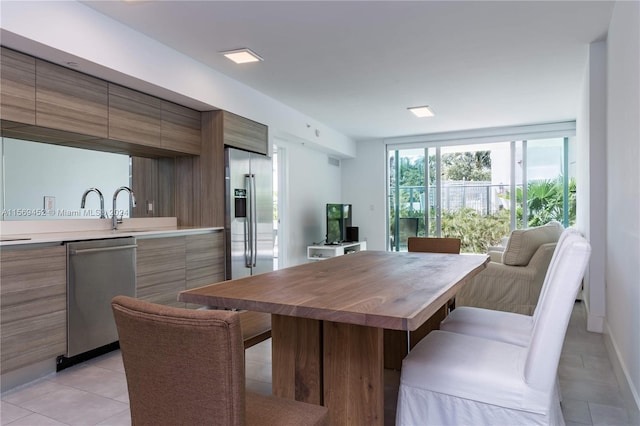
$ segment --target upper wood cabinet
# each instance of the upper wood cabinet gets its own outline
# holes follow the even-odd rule
[[[201,112],[166,101],[161,101],[161,144],[162,148],[174,151],[196,155],[201,155]]]
[[[102,138],[108,138],[108,83],[93,77],[41,60],[36,60],[36,124],[39,126]]]
[[[35,58],[2,47],[0,59],[0,119],[5,120],[14,121],[28,124],[35,125],[36,121],[35,105],[36,101],[35,80],[36,82],[35,63]]]
[[[109,84],[108,114],[109,139],[157,147],[161,147],[161,100],[155,97],[133,90],[114,84]]]
[[[230,146],[266,155],[268,152],[268,126],[259,123],[225,111],[223,114],[223,135],[224,145]]]
[[[63,245],[53,247],[22,249],[0,249],[0,278],[3,283],[0,287],[1,307],[0,335],[1,357],[1,372],[5,373],[40,361],[49,360],[65,353],[67,348],[66,321],[66,250]]]

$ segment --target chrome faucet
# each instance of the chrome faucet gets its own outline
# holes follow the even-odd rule
[[[122,186],[117,189],[114,193],[113,198],[112,223],[112,229],[117,231],[117,225],[122,223],[122,215],[118,220],[117,216],[116,205],[117,197],[120,192],[124,190],[130,193],[131,204],[132,208],[136,206],[135,196],[132,190],[126,186]]]
[[[86,200],[87,196],[90,192],[94,192],[98,194],[100,201],[100,219],[102,219],[106,218],[104,206],[104,198],[102,192],[98,189],[94,187],[88,189],[83,193],[81,201],[81,205],[80,208],[83,209],[85,208]]]

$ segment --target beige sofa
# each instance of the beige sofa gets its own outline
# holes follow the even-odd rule
[[[546,225],[522,230],[513,230],[503,251],[494,250],[488,251],[491,259],[486,268],[464,286],[456,296],[456,306],[474,306],[489,309],[532,315],[537,303],[544,278],[557,242],[563,230],[561,223],[553,221]]]

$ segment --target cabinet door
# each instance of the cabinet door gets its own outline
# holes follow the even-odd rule
[[[201,116],[200,112],[166,101],[162,101],[161,142],[163,148],[170,150],[188,154],[200,155],[201,151]]]
[[[39,126],[102,138],[108,138],[108,86],[106,82],[84,74],[40,60],[36,60],[36,124]]]
[[[186,242],[186,264],[187,268],[186,281],[186,289],[196,288],[225,280],[224,233],[221,231],[212,233],[193,235],[188,235]],[[186,307],[197,307],[199,306],[190,304]]]
[[[35,125],[36,122],[35,109],[35,58],[2,47],[0,61],[0,119]]]
[[[114,84],[109,84],[109,122],[109,138],[115,140],[158,147],[161,145],[161,118],[160,99]]]
[[[2,283],[0,287],[1,307],[0,325],[1,371],[3,373],[38,362],[53,359],[65,353],[67,345],[66,320],[66,251],[64,245],[50,248],[0,250],[0,276]]]
[[[187,257],[187,272],[186,289],[195,288],[225,280],[224,266],[225,268],[224,245],[224,233],[220,231],[212,233],[193,235],[187,235],[187,247],[186,251]]]
[[[185,289],[185,236],[143,239],[137,239],[137,245],[136,298],[164,305],[184,307],[184,303],[177,301],[177,294]]]
[[[223,120],[224,144],[253,152],[264,154],[268,154],[268,130],[267,126],[225,111]]]

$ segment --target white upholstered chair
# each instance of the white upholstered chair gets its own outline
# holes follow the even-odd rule
[[[573,233],[566,236],[561,248],[557,251],[553,267],[549,269],[549,281],[544,298],[532,327],[528,344],[523,346],[476,336],[435,330],[422,340],[403,361],[396,419],[396,425],[534,424],[565,425],[555,387],[557,369],[564,338],[574,302],[590,255],[590,246],[582,236]]]
[[[552,271],[556,266],[558,255],[568,236],[579,232],[573,228],[567,228],[561,234],[548,268],[537,305],[532,316],[510,312],[500,311],[466,306],[460,307],[450,313],[440,324],[440,330],[471,335],[523,346],[528,346],[534,324],[540,312],[540,307],[544,302],[547,295]]]

